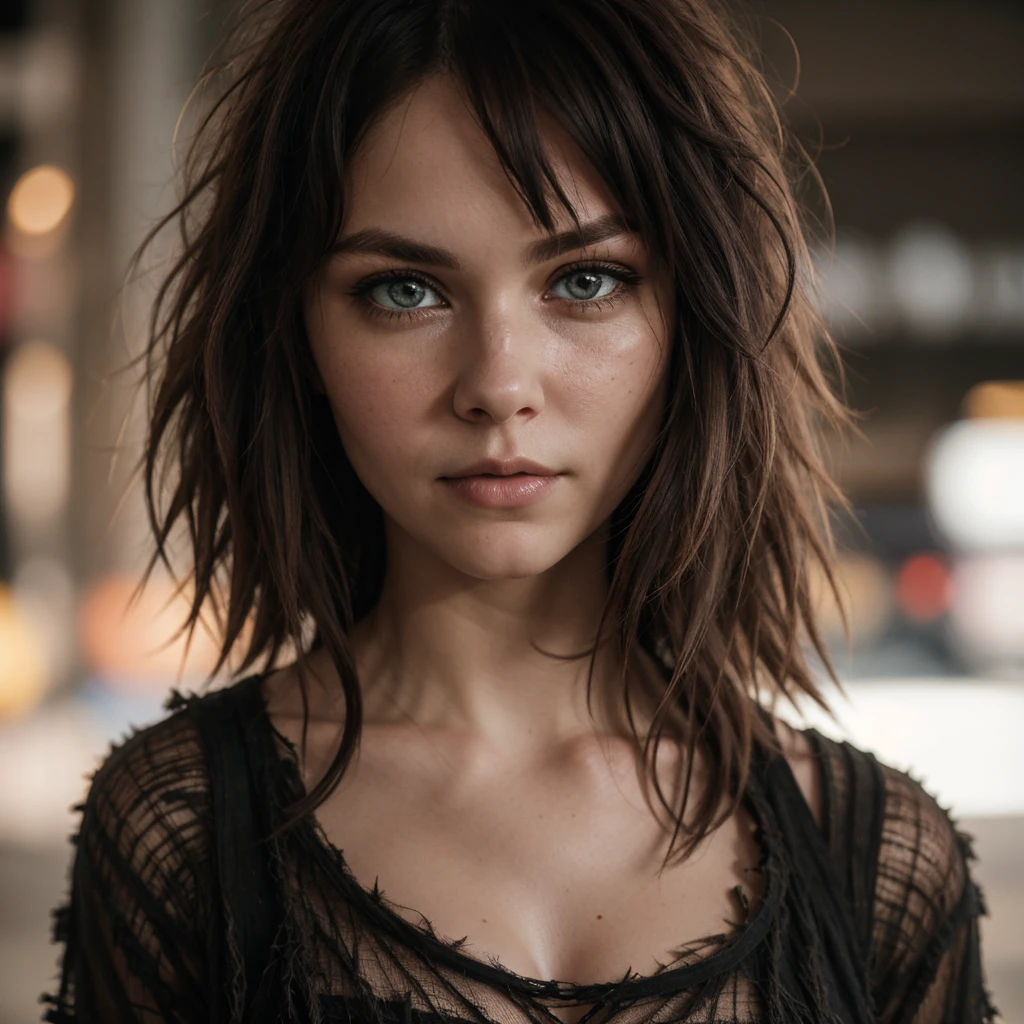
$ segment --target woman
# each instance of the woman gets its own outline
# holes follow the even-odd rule
[[[760,76],[705,0],[284,0],[251,9],[237,31],[219,99],[194,142],[183,204],[184,248],[161,293],[149,356],[163,355],[144,467],[158,559],[179,524],[188,530],[196,597],[188,628],[209,600],[223,621],[222,664],[245,636],[244,679],[206,695],[171,693],[171,716],[112,747],[85,800],[69,902],[58,912],[54,940],[67,944],[49,1021],[822,1021],[983,1021],[993,1016],[982,982],[969,842],[913,780],[851,747],[784,727],[762,705],[783,694],[822,700],[803,654],[808,642],[826,661],[808,594],[812,569],[830,571],[829,503],[840,500],[819,456],[818,425],[847,421],[820,359],[836,353],[807,302],[806,256],[782,133]],[[176,471],[169,504],[161,508],[156,481],[164,464]]]

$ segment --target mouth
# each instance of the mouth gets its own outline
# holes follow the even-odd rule
[[[540,502],[559,482],[563,474],[553,473],[541,474],[525,471],[504,474],[485,471],[454,477],[443,477],[439,479],[453,495],[470,505],[486,509],[518,509]]]
[[[515,457],[504,460],[494,459],[484,459],[464,467],[451,474],[443,476],[439,479],[450,481],[472,477],[491,478],[518,477],[526,476],[535,477],[551,477],[560,475],[557,471],[541,464],[521,457]]]
[[[466,479],[470,477],[499,478],[497,479],[522,476],[538,476],[542,474],[527,473],[522,471],[515,473],[509,474],[491,473],[487,472],[479,473],[471,473],[458,476],[448,477],[443,477],[440,479]]]

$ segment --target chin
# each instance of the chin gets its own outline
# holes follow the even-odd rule
[[[558,563],[574,546],[570,543],[559,543],[552,538],[538,538],[535,531],[529,531],[534,536],[522,536],[522,530],[519,536],[496,538],[492,536],[477,539],[465,538],[457,546],[445,545],[438,552],[452,567],[468,576],[482,580],[523,579],[539,575]]]

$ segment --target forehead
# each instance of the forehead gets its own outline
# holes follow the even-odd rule
[[[345,232],[367,227],[389,227],[424,231],[460,227],[490,228],[536,238],[544,233],[533,221],[529,211],[509,181],[494,150],[452,77],[438,76],[424,82],[388,110],[368,132],[350,161],[346,197]],[[548,118],[539,123],[544,151],[561,186],[582,222],[619,211],[605,184],[567,136]],[[571,227],[571,218],[556,200],[550,206],[557,230]]]

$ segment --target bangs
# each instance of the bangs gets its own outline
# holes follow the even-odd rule
[[[655,122],[667,127],[666,111],[656,118],[647,84],[642,52],[615,10],[603,4],[536,3],[516,4],[470,2],[450,5],[440,33],[439,67],[453,75],[463,87],[473,111],[512,184],[537,224],[550,232],[554,230],[550,204],[553,198],[579,227],[578,215],[546,158],[543,141],[545,127],[552,124],[563,132],[603,181],[630,228],[640,235],[649,253],[660,262],[672,263],[671,206],[667,184],[669,175]]]
[[[599,2],[496,3],[482,0],[444,0],[414,4],[383,0],[377,5],[340,4],[313,37],[302,77],[282,100],[292,124],[284,129],[303,156],[294,166],[294,195],[305,208],[305,239],[322,238],[325,255],[341,228],[345,202],[338,192],[356,146],[378,120],[432,75],[452,75],[534,223],[553,233],[552,201],[560,205],[578,228],[579,218],[544,153],[544,128],[559,128],[601,179],[630,229],[637,232],[653,260],[672,268],[679,225],[666,140],[680,129],[678,88],[667,91],[657,82],[657,35],[639,3],[627,24],[616,5]]]
[[[561,206],[578,229],[581,220],[545,154],[544,130],[554,127],[571,143],[603,183],[630,230],[637,232],[652,260],[677,283],[679,321],[729,347],[756,356],[779,330],[790,306],[802,240],[792,216],[792,200],[769,140],[779,123],[757,113],[765,98],[738,50],[700,5],[649,0],[551,0],[509,4],[480,0],[440,0],[411,4],[402,0],[379,0],[377,4],[337,3],[320,26],[302,24],[308,50],[296,81],[282,83],[281,131],[300,158],[274,189],[304,209],[305,217],[282,216],[278,261],[296,269],[315,238],[313,262],[300,267],[294,295],[332,248],[344,221],[346,170],[359,143],[373,125],[431,76],[451,75],[535,224],[553,233],[552,201]]]

